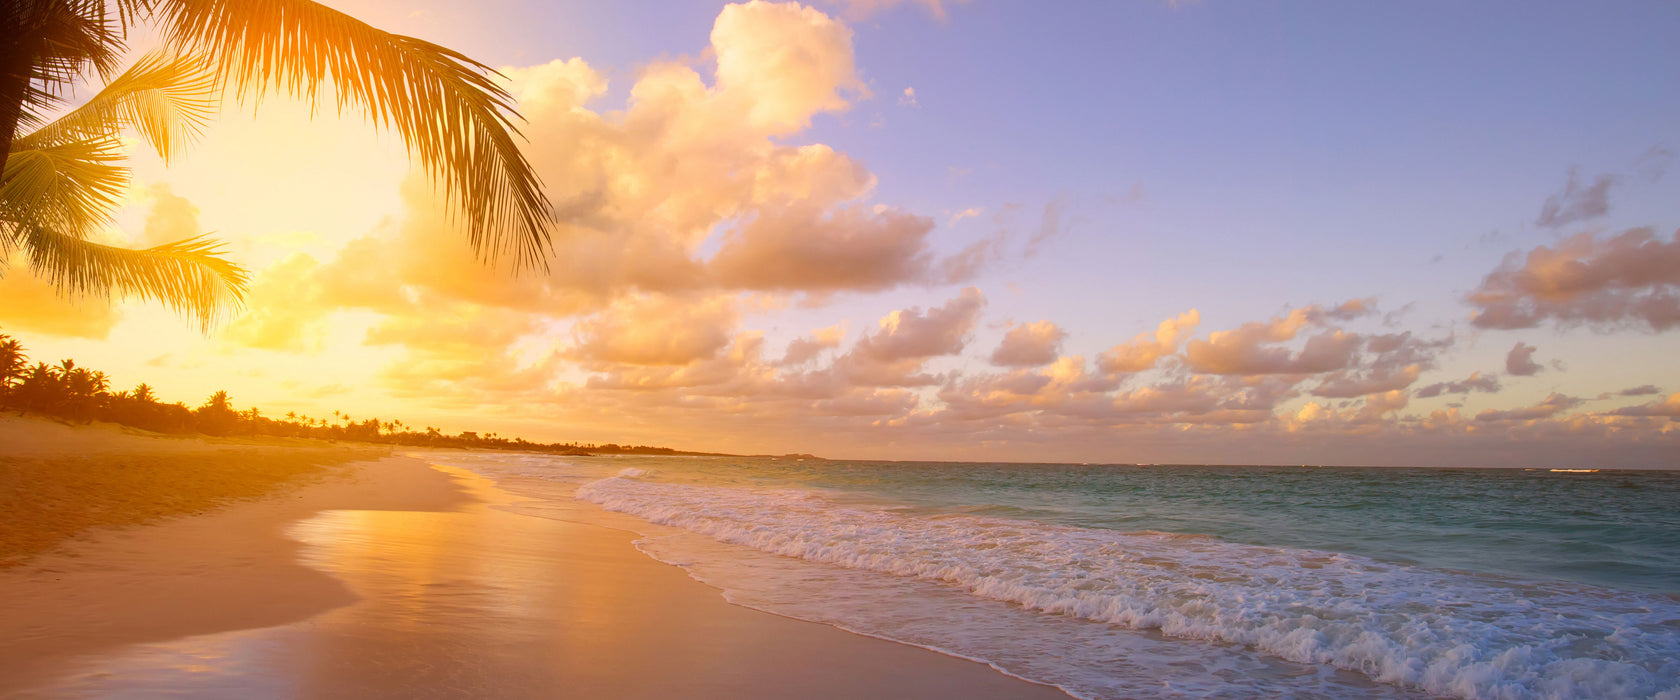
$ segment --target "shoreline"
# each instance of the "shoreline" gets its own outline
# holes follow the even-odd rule
[[[340,581],[297,560],[303,545],[286,534],[295,523],[335,508],[449,509],[466,498],[443,476],[425,482],[424,465],[405,457],[350,464],[344,472],[257,499],[235,502],[209,512],[121,528],[110,528],[84,533],[18,565],[0,570],[0,695],[24,689],[83,657],[111,653],[125,646],[296,622],[356,601],[355,595]],[[390,486],[406,482],[412,486],[391,491]]]
[[[637,533],[598,523],[568,522],[513,512],[520,496],[475,473],[399,456],[355,464],[348,474],[204,513],[133,527],[93,532],[0,573],[0,697],[89,697],[163,690],[186,697],[215,697],[267,688],[282,696],[408,697],[422,690],[445,695],[542,697],[558,686],[579,697],[758,697],[961,696],[981,698],[1068,698],[1061,690],[1006,675],[981,662],[729,603],[720,590],[636,549]]]

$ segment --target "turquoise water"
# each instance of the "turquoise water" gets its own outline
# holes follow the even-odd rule
[[[1077,698],[1268,697],[1654,698],[1680,700],[1680,472],[1485,470],[856,462],[713,458],[568,458],[481,454],[448,459],[499,479],[517,478],[524,492],[571,513],[579,500],[640,519],[641,550],[719,588],[731,602],[983,661],[1005,672],[1060,687]]]
[[[830,490],[838,500],[887,505],[926,515],[961,513],[1095,528],[1213,535],[1227,541],[1351,553],[1399,563],[1601,585],[1628,590],[1680,594],[1680,472],[1625,470],[1574,473],[1512,469],[1348,468],[1174,465],[1146,466],[876,462],[801,462],[752,460],[694,461],[649,477],[661,481]]]

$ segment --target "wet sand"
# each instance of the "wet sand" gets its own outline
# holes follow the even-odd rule
[[[213,513],[97,534],[0,572],[0,697],[377,698],[381,697],[634,698],[872,697],[1066,698],[1060,691],[1014,679],[978,663],[730,605],[716,591],[634,550],[632,533],[598,525],[537,517],[507,510],[520,499],[469,471],[431,467],[416,458],[392,457],[359,465],[351,477],[323,481],[267,500],[238,503]]]

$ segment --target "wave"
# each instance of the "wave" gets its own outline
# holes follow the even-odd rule
[[[1282,659],[1351,670],[1379,682],[1464,698],[1680,698],[1680,600],[1571,584],[1542,583],[1398,565],[1349,554],[1237,544],[1210,537],[1154,532],[1129,533],[970,515],[921,517],[885,510],[837,505],[815,493],[652,483],[623,475],[587,483],[576,496],[618,511],[736,545],[835,566],[928,581],[1033,610],[1184,638],[1243,645]]]

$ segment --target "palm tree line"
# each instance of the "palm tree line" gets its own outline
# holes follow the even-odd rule
[[[288,94],[318,106],[322,86],[329,86],[340,109],[362,110],[377,126],[396,132],[451,206],[478,256],[487,262],[511,259],[515,268],[544,267],[550,247],[551,208],[538,178],[520,150],[513,100],[487,66],[444,46],[384,31],[310,0],[0,0],[0,275],[14,254],[64,295],[131,296],[158,301],[208,326],[240,305],[250,276],[216,241],[202,235],[141,250],[105,245],[89,239],[112,222],[130,181],[120,136],[132,128],[167,161],[179,157],[207,126],[223,95],[253,103],[270,93]],[[134,60],[125,71],[130,31],[155,26],[163,48]],[[57,116],[76,86],[97,81],[104,84],[86,103]]]
[[[417,428],[400,420],[385,420],[375,417],[359,419],[336,409],[327,417],[313,417],[292,411],[271,417],[255,407],[236,409],[227,390],[215,391],[201,406],[191,407],[182,402],[165,403],[158,400],[153,386],[142,383],[127,391],[113,391],[108,375],[65,358],[54,365],[40,360],[31,365],[25,347],[15,338],[0,332],[0,409],[52,417],[74,423],[109,422],[160,433],[183,435],[201,434],[222,437],[278,437],[354,441],[422,447],[446,447],[532,451],[576,455],[599,454],[642,454],[659,455],[704,454],[651,446],[583,443],[534,443],[521,438],[466,431],[451,435],[431,426]]]

